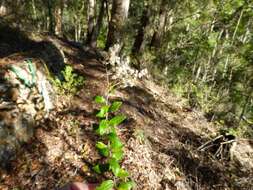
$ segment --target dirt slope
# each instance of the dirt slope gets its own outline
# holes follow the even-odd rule
[[[131,174],[137,185],[136,189],[158,190],[167,189],[175,190],[206,189],[243,189],[248,190],[253,188],[252,178],[253,173],[231,161],[227,159],[215,159],[210,151],[197,151],[198,147],[217,135],[214,126],[206,121],[202,114],[189,108],[183,104],[181,100],[157,85],[149,79],[136,80],[133,87],[118,88],[112,98],[123,101],[123,106],[121,110],[128,118],[118,129],[120,136],[125,143],[125,150],[126,154],[123,164]],[[37,46],[31,51],[25,50],[28,54],[21,54],[17,51],[15,55],[6,55],[1,59],[0,63],[14,62],[18,59],[34,58],[39,61],[58,60],[63,60],[74,67],[79,74],[85,77],[85,84],[78,95],[70,99],[64,96],[59,97],[59,106],[53,111],[48,119],[37,127],[35,136],[31,141],[21,148],[16,159],[7,170],[1,170],[0,189],[55,189],[71,181],[86,181],[98,183],[105,177],[96,175],[91,169],[92,165],[100,158],[94,147],[97,137],[92,130],[92,124],[99,122],[94,118],[98,108],[93,101],[94,96],[104,94],[106,89],[106,66],[97,59],[98,55],[95,51],[85,51],[79,46],[54,38],[47,38],[55,42],[61,53],[40,56],[43,51],[47,50],[47,46]]]

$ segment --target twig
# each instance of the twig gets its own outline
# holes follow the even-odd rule
[[[200,146],[197,150],[202,150],[204,148],[206,148],[204,147],[215,141],[223,137],[223,135],[220,135],[215,138],[208,141],[204,144]]]
[[[227,141],[220,143],[222,145],[229,144],[237,141],[234,139],[233,140]]]
[[[219,154],[222,156],[221,154],[223,146],[222,144],[221,147],[220,145],[218,149],[215,153],[214,156],[217,157],[218,157]]]

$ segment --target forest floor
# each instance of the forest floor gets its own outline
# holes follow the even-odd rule
[[[125,157],[122,164],[129,172],[137,185],[136,189],[161,190],[220,189],[243,189],[248,190],[253,189],[253,172],[249,171],[230,159],[227,152],[223,151],[223,158],[217,158],[213,155],[219,148],[200,151],[199,147],[218,135],[218,128],[207,121],[201,112],[189,108],[183,101],[149,79],[136,80],[134,87],[117,88],[111,99],[123,101],[121,112],[127,116],[126,120],[118,129],[119,136],[125,144]],[[0,189],[6,190],[31,189],[55,189],[73,181],[84,181],[98,183],[102,181],[105,176],[95,174],[91,168],[100,158],[95,148],[95,143],[98,138],[91,126],[99,122],[95,116],[99,107],[93,102],[94,96],[105,94],[107,77],[105,65],[98,60],[96,53],[90,51],[86,52],[63,41],[54,38],[66,57],[68,64],[72,65],[77,73],[85,77],[85,84],[76,96],[70,98],[64,95],[58,97],[59,105],[44,122],[37,126],[34,137],[18,151],[16,160],[12,162],[9,170],[1,170]],[[1,61],[7,60],[13,63],[17,60],[31,58],[31,54],[13,52],[7,59],[3,57]],[[35,49],[32,51],[41,51]]]

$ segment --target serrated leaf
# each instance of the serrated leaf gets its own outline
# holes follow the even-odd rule
[[[107,157],[109,154],[109,149],[107,145],[102,142],[97,142],[96,145],[96,147],[101,155]]]
[[[113,105],[111,105],[109,110],[110,112],[114,112],[118,111],[122,104],[122,102],[118,101],[116,101],[111,104]]]
[[[126,118],[124,115],[118,115],[114,117],[109,121],[109,125],[114,127],[122,123]]]
[[[108,180],[103,182],[102,183],[98,188],[97,186],[96,190],[112,190],[112,189],[114,185],[113,181],[112,180]]]
[[[108,136],[108,138],[111,144],[111,149],[118,149],[123,147],[123,144],[120,140],[118,136],[114,133],[109,133]]]
[[[102,118],[106,117],[107,112],[108,114],[109,108],[111,106],[106,105],[104,106],[102,106],[100,110],[96,115],[96,117]]]
[[[120,171],[120,169],[121,169],[119,164],[117,160],[113,158],[109,160],[110,169],[115,176],[118,177],[118,175]]]
[[[124,178],[128,177],[129,175],[129,173],[125,170],[121,168],[119,172],[117,177]]]
[[[120,183],[118,187],[117,186],[117,190],[131,190],[135,185],[136,184],[132,181],[127,181],[129,182],[124,182]]]
[[[95,98],[95,102],[98,103],[102,104],[106,102],[105,98],[102,96],[96,96]]]
[[[103,135],[107,132],[109,125],[107,120],[101,120],[97,129],[95,130],[97,134],[102,135]]]

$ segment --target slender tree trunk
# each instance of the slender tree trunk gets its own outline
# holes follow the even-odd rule
[[[239,124],[241,122],[245,114],[247,107],[250,102],[250,96],[247,96],[244,104],[239,118]]]
[[[75,24],[74,30],[75,36],[74,35],[75,39],[76,42],[79,41],[78,30],[78,24]],[[77,15],[74,15],[74,21],[75,23],[79,23],[79,19],[78,19]]]
[[[2,16],[6,15],[7,11],[7,6],[6,8],[5,2],[6,1],[2,0],[0,4],[0,16]]]
[[[96,25],[93,29],[90,42],[89,41],[89,45],[93,48],[96,48],[97,46],[97,39],[99,35],[101,27],[102,27],[104,14],[105,12],[105,1],[107,0],[102,0],[101,5],[100,11],[99,14]]]
[[[244,12],[244,9],[242,9],[239,17],[237,23],[236,27],[233,33],[232,39],[231,46],[235,43],[234,42],[239,26],[241,22],[242,17]],[[230,57],[229,57],[230,55],[228,54],[226,58],[226,60],[223,71],[223,79],[226,75],[228,70],[229,60],[230,62]]]
[[[108,0],[105,0],[105,3],[106,15],[108,26],[110,21],[110,15],[111,17],[109,9],[109,4]]]
[[[78,41],[80,41],[81,37],[82,29],[80,21],[81,22],[79,19],[78,24]]]
[[[95,19],[96,15],[96,4],[95,0],[89,0],[88,3],[88,27],[87,31],[86,44],[90,44],[92,40],[92,33],[94,29],[96,18]]]
[[[215,54],[216,49],[217,45],[218,42],[216,41],[215,47],[214,47],[212,52],[209,56],[208,61],[206,64],[204,61],[203,68],[204,68],[203,72],[202,81],[203,83],[207,81],[206,80],[208,77],[209,72],[210,74],[211,65],[212,55]],[[214,24],[216,19],[214,18],[210,26],[209,35],[211,35],[214,29]]]
[[[36,21],[37,18],[37,13],[36,9],[35,2],[36,1],[32,0],[31,4],[32,2],[32,6],[33,16]]]
[[[161,0],[160,10],[159,15],[159,22],[157,27],[154,32],[153,36],[151,40],[150,47],[158,48],[160,47],[163,36],[165,29],[165,28],[167,17],[168,10],[173,8],[175,4],[175,1],[169,0]]]
[[[130,0],[113,0],[112,10],[111,15],[111,19],[109,25],[109,30],[108,32],[106,45],[105,49],[107,50],[111,47],[116,44],[121,44],[122,38],[123,38],[124,26],[126,19],[128,15],[128,11],[130,2]]]
[[[166,21],[168,2],[169,1],[163,0],[162,0],[160,8],[159,17],[159,21],[158,26],[154,33],[151,41],[150,46],[151,47],[159,48],[161,44],[162,37],[164,32],[164,28]]]
[[[145,31],[145,30],[149,23],[149,19],[150,15],[149,7],[147,7],[149,6],[145,7],[142,14],[141,23],[138,30],[137,34],[135,38],[134,44],[132,50],[132,54],[135,54],[136,55],[141,51],[144,39]]]
[[[62,23],[63,7],[64,6],[63,3],[64,3],[63,0],[59,0],[56,4],[54,11],[54,19],[55,21],[54,32],[56,35],[61,36],[62,34]]]
[[[53,34],[54,34],[54,26],[53,11],[53,5],[52,0],[47,0],[48,11],[49,25],[49,32]]]

